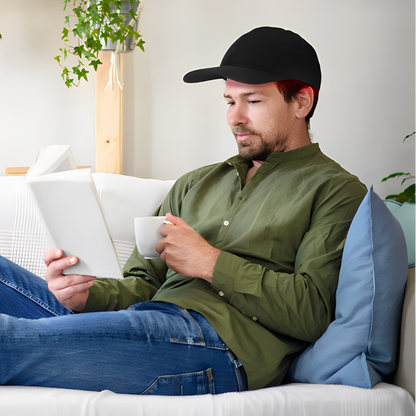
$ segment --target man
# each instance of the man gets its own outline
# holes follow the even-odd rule
[[[220,163],[198,169],[185,175],[177,181],[156,215],[166,215],[171,224],[164,225],[159,233],[164,237],[156,246],[160,259],[146,260],[135,250],[124,268],[125,279],[120,281],[83,276],[62,274],[64,269],[78,261],[76,257],[62,257],[62,250],[49,250],[43,258],[48,267],[45,278],[50,289],[63,308],[43,288],[18,289],[53,315],[66,315],[49,319],[34,319],[45,315],[40,312],[14,312],[16,316],[33,319],[21,321],[0,314],[3,358],[1,365],[0,383],[46,385],[97,390],[106,388],[121,392],[157,394],[197,394],[254,389],[281,383],[295,355],[321,336],[333,318],[335,294],[344,241],[351,221],[366,191],[358,180],[320,152],[318,145],[310,142],[308,124],[316,106],[321,79],[320,66],[314,49],[297,34],[277,28],[264,27],[255,29],[239,38],[226,53],[220,66],[191,72],[183,78],[188,83],[220,78],[226,80],[224,97],[228,105],[227,120],[236,139],[239,155]],[[8,263],[0,268],[0,276],[14,275],[3,280],[9,292],[24,285],[17,268]],[[8,309],[0,306],[0,312],[8,314]],[[84,312],[70,317],[71,311]]]

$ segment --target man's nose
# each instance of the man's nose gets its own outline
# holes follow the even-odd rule
[[[229,108],[228,115],[227,120],[228,118],[228,124],[231,126],[244,125],[246,124],[248,119],[246,114],[243,108],[242,107],[235,104],[235,105]]]

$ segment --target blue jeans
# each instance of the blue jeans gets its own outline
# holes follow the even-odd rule
[[[40,386],[100,391],[105,389],[120,393],[170,395],[192,395],[246,390],[246,382],[241,364],[219,337],[213,328],[203,316],[193,311],[189,311],[172,304],[157,302],[146,302],[133,305],[126,311],[74,314],[59,303],[48,289],[45,281],[0,256],[0,384]]]

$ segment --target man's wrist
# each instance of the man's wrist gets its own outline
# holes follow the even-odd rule
[[[218,258],[221,253],[221,250],[213,247],[211,247],[211,253],[208,255],[204,256],[206,261],[206,264],[201,274],[200,278],[201,278],[211,283],[213,278],[215,266]]]

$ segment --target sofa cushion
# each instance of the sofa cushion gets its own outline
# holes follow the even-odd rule
[[[290,368],[287,378],[288,382],[303,382],[323,384],[340,384],[366,388],[370,388],[378,382],[382,380],[382,376],[391,373],[396,366],[397,346],[404,289],[407,275],[407,257],[406,244],[401,225],[388,209],[380,198],[370,189],[360,206],[353,220],[345,243],[336,298],[336,308],[335,319],[321,338],[297,357]]]

